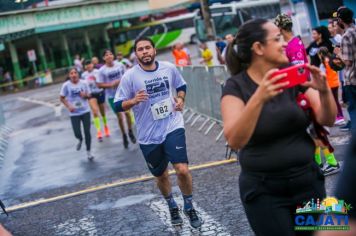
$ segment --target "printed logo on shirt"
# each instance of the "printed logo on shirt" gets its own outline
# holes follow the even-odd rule
[[[311,56],[314,56],[318,53],[319,49],[320,48],[311,48],[309,52],[310,57]]]
[[[154,79],[150,80],[146,80],[145,83],[147,94],[148,94],[150,99],[152,99],[158,97],[163,97],[169,94],[169,82],[168,77],[164,76],[165,77],[158,77]]]
[[[108,77],[109,80],[113,80],[121,78],[121,76],[123,73],[123,71],[119,70],[120,71],[116,71],[108,73],[107,77]]]
[[[71,91],[71,96],[74,97],[80,97],[80,92],[83,90],[80,88],[72,88]]]

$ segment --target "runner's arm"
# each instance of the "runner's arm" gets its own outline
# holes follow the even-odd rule
[[[60,100],[69,111],[73,112],[75,109],[67,100],[65,96],[60,96]]]
[[[141,90],[137,92],[134,98],[125,101],[121,101],[115,102],[115,107],[117,110],[118,111],[125,111],[130,109],[134,106],[140,103],[141,102],[145,101],[148,99],[148,95],[145,90]]]

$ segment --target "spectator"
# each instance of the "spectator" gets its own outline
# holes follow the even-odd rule
[[[116,56],[117,62],[120,62],[125,65],[126,69],[128,69],[132,67],[133,65],[130,60],[124,57],[122,53],[123,52],[118,51]]]
[[[226,62],[225,57],[226,59],[226,55],[227,47],[228,45],[233,42],[234,38],[235,37],[231,34],[227,34],[225,37],[226,42],[226,46],[223,50],[223,52],[222,50],[220,55],[218,52],[218,59],[220,63],[221,64],[225,64]]]
[[[96,57],[92,57],[91,61],[93,64],[95,69],[99,69],[104,65],[100,63],[99,64],[99,59]]]
[[[10,71],[6,71],[4,75],[4,83],[7,84],[6,89],[7,91],[11,91],[15,88],[14,87],[12,83],[13,81]]]
[[[289,63],[285,50],[286,45],[278,28],[272,23],[264,19],[255,19],[246,22],[240,27],[233,43],[228,46],[227,65],[232,75],[227,81],[223,90],[223,96],[221,100],[221,107],[224,126],[224,133],[229,145],[236,150],[240,150],[239,161],[241,168],[241,174],[239,179],[240,195],[248,220],[253,230],[256,235],[295,235],[294,226],[294,214],[297,205],[312,198],[324,199],[325,195],[324,177],[315,163],[314,158],[315,145],[306,130],[310,123],[310,116],[301,108],[302,104],[297,102],[300,98],[309,103],[312,109],[317,111],[314,116],[321,125],[333,125],[336,115],[336,107],[330,90],[320,70],[313,66],[307,66],[311,73],[311,80],[300,86],[284,89],[289,82],[279,82],[287,74],[273,75],[278,68]]]
[[[348,110],[350,117],[350,121],[343,127],[341,127],[341,130],[356,130],[356,29],[355,25],[353,21],[353,11],[348,8],[340,8],[337,12],[338,24],[345,32],[342,37],[341,44],[341,51],[339,55],[344,62],[345,66],[344,73],[345,95],[346,99],[348,103]]]
[[[285,14],[281,14],[276,17],[276,18],[274,22],[278,28],[279,28],[284,39],[288,44],[287,45],[286,50],[286,54],[289,60],[289,61],[292,65],[308,63],[306,51],[303,43],[300,39],[299,37],[295,36],[292,30],[293,25],[291,17]]]
[[[188,56],[186,52],[183,48],[183,44],[182,43],[178,43],[173,46],[172,54],[175,59],[175,65],[178,66],[186,66],[190,64],[190,61]]]
[[[224,52],[223,51],[225,48],[227,44],[223,41],[221,37],[218,37],[217,39],[216,46],[220,52]]]
[[[341,34],[337,33],[337,29],[333,23],[332,22],[328,24],[328,29],[331,37],[330,39],[333,44],[333,47],[340,47],[342,37]]]
[[[83,63],[84,59],[79,57],[81,56],[78,54],[76,54],[75,57],[74,62],[74,66],[78,72],[80,74],[83,70]]]
[[[191,53],[189,49],[187,49],[189,48],[185,46],[183,42],[182,45],[184,51],[185,51],[188,57],[188,65],[192,65],[191,57]]]
[[[309,45],[307,49],[307,53],[310,57],[310,64],[319,67],[321,62],[318,56],[318,52],[320,47],[324,46],[325,47],[331,52],[333,52],[333,48],[332,43],[330,40],[330,34],[328,30],[325,26],[321,26],[313,29],[312,33],[312,37],[314,41]]]
[[[200,47],[202,51],[201,50],[202,61],[201,59],[200,64],[205,64],[207,66],[213,66],[213,55],[212,51],[208,48],[207,44],[203,42],[204,43],[201,43]]]

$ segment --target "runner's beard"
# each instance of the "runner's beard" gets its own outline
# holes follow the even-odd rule
[[[147,57],[146,55],[145,59],[141,58],[139,58],[137,59],[141,62],[140,63],[146,66],[149,66],[153,64],[155,60],[154,61],[155,57],[154,55],[150,56],[147,56],[150,57],[151,60],[147,61],[145,60]]]

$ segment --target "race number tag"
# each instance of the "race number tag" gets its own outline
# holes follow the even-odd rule
[[[151,110],[154,120],[157,120],[166,118],[172,113],[173,109],[173,105],[169,97],[166,99],[161,101],[157,103],[151,105]]]
[[[77,109],[81,109],[83,107],[83,103],[80,101],[75,101],[74,103],[74,107]]]

